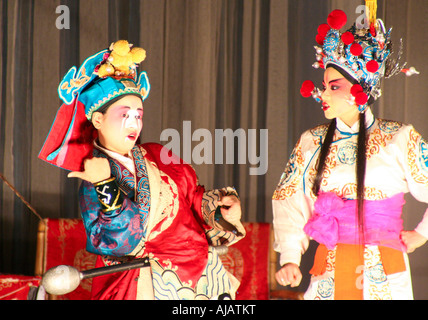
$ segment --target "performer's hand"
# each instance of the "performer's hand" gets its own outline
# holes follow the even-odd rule
[[[241,208],[240,201],[236,196],[232,195],[228,196],[225,196],[219,201],[217,203],[220,208],[221,213],[224,219],[231,224],[234,225],[238,224],[241,219]]]
[[[86,159],[84,162],[84,171],[81,172],[77,171],[70,172],[68,175],[69,178],[79,178],[87,181],[92,183],[96,183],[108,179],[111,175],[111,171],[108,159],[95,157],[90,159]]]
[[[286,263],[275,275],[275,277],[277,281],[280,285],[285,286],[289,285],[292,287],[298,287],[302,279],[302,275],[299,266],[293,263]]]
[[[404,244],[406,245],[407,249],[407,253],[411,253],[412,252],[419,247],[423,245],[428,240],[416,231],[402,231],[400,235],[401,235],[401,239]]]

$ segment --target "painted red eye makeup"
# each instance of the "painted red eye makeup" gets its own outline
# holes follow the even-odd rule
[[[332,91],[334,91],[342,89],[344,84],[346,84],[346,82],[343,82],[347,79],[341,78],[337,79],[335,79],[328,82],[329,86]],[[323,90],[325,90],[328,88],[325,86],[325,82],[323,80]]]

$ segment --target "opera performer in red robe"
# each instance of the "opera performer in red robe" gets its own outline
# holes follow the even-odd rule
[[[58,88],[59,95],[63,102],[41,151],[38,157],[56,166],[71,171],[67,177],[82,179],[79,193],[80,205],[87,236],[87,250],[98,255],[96,267],[100,267],[130,261],[136,258],[148,258],[150,263],[148,267],[93,278],[92,299],[170,299],[179,300],[234,298],[239,282],[223,267],[215,246],[234,244],[246,235],[241,220],[241,209],[239,197],[235,189],[229,187],[216,190],[206,190],[199,183],[194,169],[161,145],[155,143],[137,144],[143,124],[143,102],[149,94],[150,86],[146,71],[138,72],[137,67],[145,58],[145,51],[141,48],[134,47],[124,40],[113,43],[110,47],[87,58],[79,69],[72,67],[63,79]]]

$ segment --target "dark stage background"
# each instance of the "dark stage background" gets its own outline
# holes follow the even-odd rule
[[[145,103],[143,142],[159,142],[162,131],[169,128],[176,129],[183,137],[183,121],[190,121],[192,132],[200,128],[206,129],[214,135],[214,129],[254,129],[258,138],[262,129],[268,129],[267,174],[249,175],[251,164],[248,157],[244,164],[193,164],[203,185],[210,189],[233,184],[241,195],[245,221],[272,222],[271,197],[295,143],[303,131],[325,121],[318,105],[311,99],[303,99],[299,94],[300,83],[309,78],[320,84],[323,72],[312,68],[316,30],[333,8],[343,9],[348,15],[349,25],[360,15],[355,9],[365,1],[347,0],[131,0],[1,0],[0,11],[0,171],[33,206],[43,218],[79,218],[77,199],[78,180],[66,179],[66,173],[41,161],[37,157],[60,104],[56,89],[63,75],[73,65],[79,66],[84,59],[119,39],[125,39],[147,50],[147,58],[140,68],[148,72],[152,89]],[[393,26],[393,39],[404,39],[404,60],[418,69],[422,74],[409,78],[400,75],[385,81],[383,96],[373,109],[376,116],[411,123],[424,137],[428,137],[428,89],[428,65],[425,58],[428,52],[428,0],[378,0],[378,15],[388,27]],[[36,233],[38,220],[4,183],[0,183],[0,272],[32,275],[34,271]],[[428,272],[427,245],[410,255],[416,300],[428,298]],[[409,197],[404,218],[408,229],[415,228],[427,206]],[[70,29],[58,29],[56,22],[61,13],[55,11],[61,4],[69,9]]]

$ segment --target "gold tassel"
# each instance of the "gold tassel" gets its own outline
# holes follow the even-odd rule
[[[376,24],[377,2],[377,0],[365,0],[366,6],[368,9],[369,15],[369,19],[370,25],[375,24]]]

